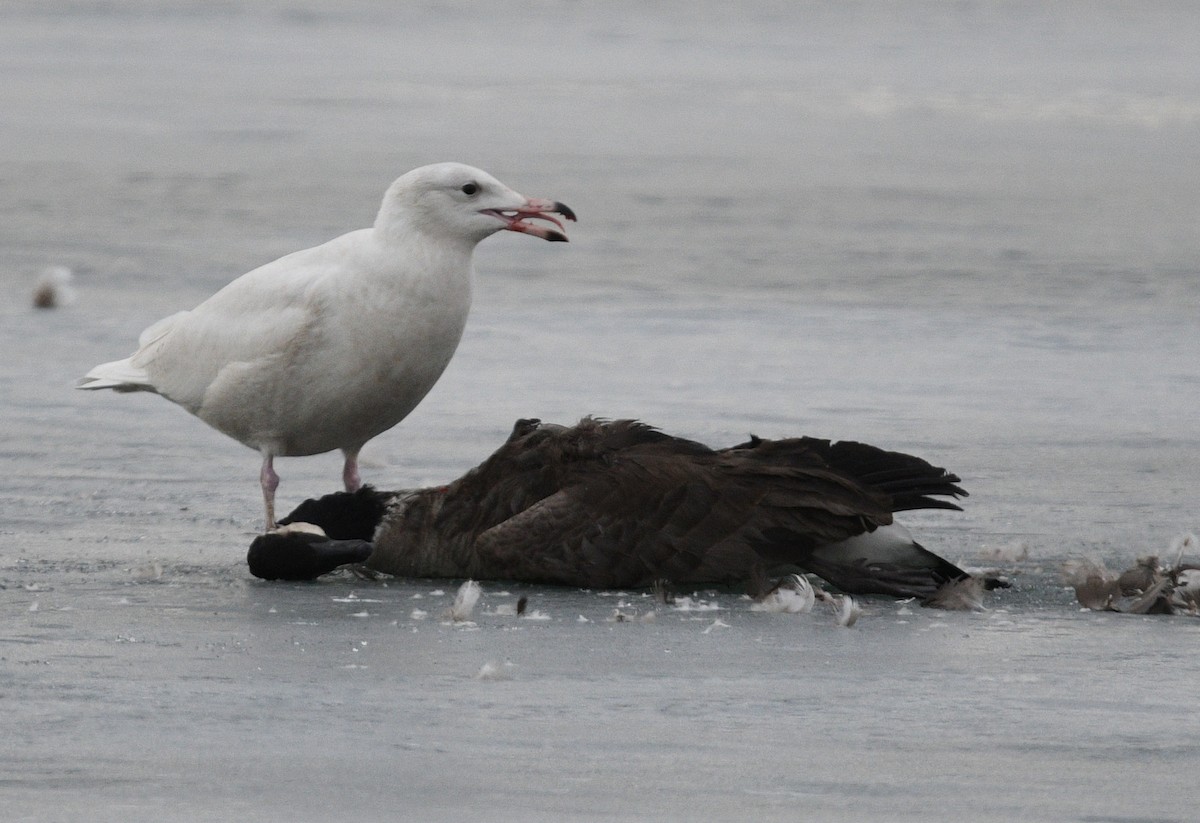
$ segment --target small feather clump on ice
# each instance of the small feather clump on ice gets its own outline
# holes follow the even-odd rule
[[[467,580],[460,587],[448,612],[448,617],[455,622],[464,622],[470,619],[482,593],[482,586],[473,580]]]
[[[851,596],[846,595],[840,598],[833,598],[831,604],[834,608],[837,622],[839,626],[848,628],[853,626],[864,611]]]
[[[163,578],[164,567],[158,560],[153,560],[145,564],[131,569],[130,572],[134,582],[139,583],[158,582]]]
[[[930,608],[949,610],[972,611],[984,611],[983,598],[986,583],[979,577],[969,577],[959,580],[948,581],[938,588],[933,594],[921,601],[921,605]]]
[[[839,596],[833,595],[814,585],[804,575],[792,574],[781,579],[775,586],[759,597],[751,606],[751,610],[775,613],[805,614],[811,612],[815,604],[818,600],[826,604],[833,610],[837,624],[843,627],[851,627],[863,613],[858,603],[850,595]]]
[[[51,266],[44,269],[35,284],[32,301],[34,307],[41,309],[51,309],[68,305],[75,300],[75,292],[72,286],[73,276],[71,269],[65,266]]]
[[[627,604],[621,603],[613,612],[609,619],[608,617],[608,622],[625,623],[629,622],[646,623],[654,622],[658,616],[658,612],[653,609],[647,612],[639,613],[634,609],[629,608]]]
[[[811,612],[816,600],[816,596],[813,585],[805,576],[792,574],[785,577],[752,604],[750,610],[774,613],[787,613],[794,614]]]
[[[1074,589],[1079,603],[1087,609],[1135,614],[1200,615],[1200,563],[1184,560],[1184,554],[1197,548],[1197,538],[1191,533],[1181,535],[1173,540],[1168,551],[1175,557],[1165,566],[1156,555],[1138,558],[1134,565],[1118,574],[1108,570],[1102,562],[1085,559],[1068,561],[1062,568],[1063,580]]]
[[[489,661],[484,663],[475,676],[475,679],[483,681],[491,681],[508,680],[512,678],[512,671],[516,665],[507,660],[504,661]]]
[[[527,605],[527,597],[523,595],[517,599],[516,604],[500,604],[490,613],[496,616],[525,616]]]

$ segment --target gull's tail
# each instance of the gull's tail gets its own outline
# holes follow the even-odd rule
[[[76,388],[86,390],[111,389],[120,392],[146,391],[158,392],[145,371],[132,365],[130,357],[122,360],[101,364],[93,368],[77,383]]]

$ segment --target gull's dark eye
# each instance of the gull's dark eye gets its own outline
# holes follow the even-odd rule
[[[469,196],[475,195],[479,190],[479,186],[474,182],[468,182],[461,187],[461,191],[465,194]]]

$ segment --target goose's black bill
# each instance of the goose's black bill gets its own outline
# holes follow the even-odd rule
[[[341,540],[304,532],[271,532],[259,536],[252,542],[247,555],[247,561],[252,575],[267,580],[289,580],[296,581],[311,580],[345,565],[364,562],[372,554],[373,546],[370,542],[357,539]]]

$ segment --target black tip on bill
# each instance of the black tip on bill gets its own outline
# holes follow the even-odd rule
[[[560,202],[556,201],[554,205],[554,211],[570,221],[577,222],[576,216],[572,209]]]

